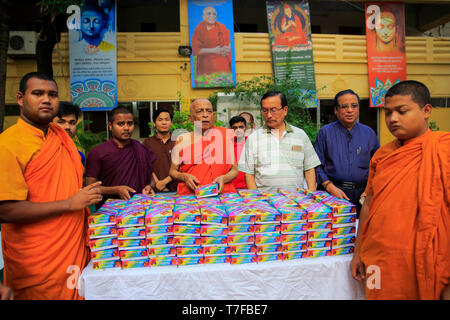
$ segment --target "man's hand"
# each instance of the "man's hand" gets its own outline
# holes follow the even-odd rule
[[[136,191],[130,187],[126,186],[118,186],[116,187],[117,191],[116,193],[120,198],[120,199],[124,200],[128,200],[131,198],[130,193],[136,193]]]
[[[74,195],[68,199],[68,211],[74,211],[81,210],[93,204],[99,203],[102,199],[101,189],[100,191],[101,180],[91,184],[83,188]]]
[[[193,191],[198,187],[199,180],[193,175],[188,173],[183,173],[183,181],[186,185],[187,187]]]
[[[142,194],[147,195],[154,196],[155,194],[154,190],[152,189],[150,185],[148,185],[144,187],[142,191]]]
[[[336,187],[332,182],[327,185],[326,190],[328,192],[332,195],[336,197],[350,201],[350,200],[343,190],[342,190],[337,187]]]
[[[450,285],[448,285],[448,286],[444,288],[441,294],[441,300],[450,300]]]
[[[6,286],[1,283],[0,284],[0,300],[13,300],[13,292],[10,288]]]
[[[222,175],[218,177],[213,180],[213,183],[217,183],[218,185],[218,193],[220,194],[222,192],[224,185],[224,175]]]
[[[358,281],[361,282],[366,279],[365,278],[365,267],[363,263],[360,258],[359,253],[354,252],[350,265],[351,272],[353,278]]]
[[[164,191],[166,188],[167,182],[166,184],[163,180],[159,180],[158,182],[157,180],[155,187],[157,191]]]

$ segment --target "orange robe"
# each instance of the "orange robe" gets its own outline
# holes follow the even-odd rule
[[[77,277],[89,261],[89,250],[87,246],[87,216],[90,212],[86,209],[67,213],[30,223],[2,223],[2,245],[5,264],[5,282],[14,292],[14,299],[81,299],[76,288]],[[19,119],[18,123],[0,135],[0,162],[10,168],[0,180],[0,201],[15,200],[26,200],[32,202],[48,202],[66,199],[77,193],[82,186],[83,169],[78,152],[73,142],[64,130],[52,123],[45,138],[42,131]]]
[[[199,186],[212,183],[214,179],[229,172],[232,166],[234,158],[233,151],[233,141],[234,133],[232,130],[220,127],[212,127],[202,139],[191,144],[183,148],[180,152],[180,164],[179,171],[194,175],[199,181]],[[193,194],[194,192],[188,188],[184,182],[179,182],[177,189],[177,194],[184,195]],[[232,182],[225,183],[222,193],[233,192],[237,192]]]
[[[412,140],[401,146],[398,139],[378,149],[371,161],[368,184],[366,189],[367,195],[373,195],[370,205],[369,215],[362,229],[360,256],[366,267],[373,266],[379,267],[379,288],[366,286],[366,299],[439,299],[441,293],[450,281],[450,133],[440,132],[432,132],[428,130],[425,134]],[[369,272],[366,277],[369,281],[375,273]]]
[[[223,23],[216,22],[212,29],[208,30],[206,22],[202,21],[196,28],[192,37],[193,56],[197,56],[197,75],[209,74],[213,73],[224,72],[231,73],[231,52],[224,56],[219,54],[212,53],[208,54],[199,54],[199,51],[204,48],[215,48],[218,46],[222,47],[230,45],[230,33]]]

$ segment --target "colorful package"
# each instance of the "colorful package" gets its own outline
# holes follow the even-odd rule
[[[280,233],[281,229],[281,225],[278,223],[274,224],[255,224],[254,227],[254,232],[257,233]]]
[[[261,194],[261,192],[259,190],[255,189],[237,189],[237,191],[241,197],[243,197],[260,196]]]
[[[307,223],[307,227],[308,231],[317,231],[328,230],[332,228],[332,224],[330,219],[329,221],[317,221],[309,222]]]
[[[117,237],[109,237],[107,238],[103,238],[93,239],[89,240],[89,244],[91,251],[96,251],[109,249],[118,247],[118,242]]]
[[[196,197],[193,195],[186,195],[184,196],[179,196],[175,197],[175,204],[184,204],[197,205],[198,201]]]
[[[200,264],[201,264],[201,261],[202,257],[177,257],[176,262],[177,266],[195,265]]]
[[[128,202],[131,203],[147,201],[150,202],[153,200],[154,196],[142,194],[143,193],[136,193],[130,198]]]
[[[213,212],[211,211],[207,213],[203,213],[207,211],[201,211],[201,224],[214,224],[226,226],[228,223],[228,215],[226,212],[224,213]]]
[[[314,191],[311,196],[315,201],[319,202],[324,199],[332,195],[325,191]]]
[[[298,187],[295,189],[299,192],[309,196],[310,197],[312,197],[313,193],[314,192],[308,189],[305,189]]]
[[[219,187],[217,183],[211,183],[213,184],[209,184],[197,187],[195,191],[195,196],[198,198],[196,199],[207,197],[217,196],[218,195]]]
[[[91,259],[94,260],[113,260],[117,259],[118,256],[119,258],[119,252],[118,248],[114,248],[110,249],[102,250],[99,251],[91,252]]]
[[[350,246],[348,246],[336,248],[332,248],[332,254],[333,256],[340,255],[350,254],[354,252],[354,246],[352,245]]]
[[[121,262],[119,259],[119,257],[118,257],[114,260],[107,260],[93,261],[92,265],[94,270],[103,269],[117,268],[121,268]]]
[[[281,213],[273,207],[269,207],[255,206],[253,210],[256,216],[255,223],[270,223],[277,222],[281,221]]]
[[[255,233],[254,232],[255,225],[251,224],[242,224],[240,225],[229,225],[228,228],[228,234],[231,235],[236,235],[240,234],[242,235],[247,234],[247,235]]]
[[[333,234],[332,230],[328,231],[309,231],[307,232],[308,240],[309,241],[331,240],[333,238]]]
[[[261,195],[266,197],[268,198],[277,196],[281,196],[281,194],[277,192],[270,192],[260,191]]]
[[[230,263],[233,265],[237,264],[241,264],[257,262],[257,258],[256,254],[240,254],[238,255],[231,255],[230,258],[231,258]]]
[[[141,239],[145,238],[146,234],[145,233],[145,227],[130,227],[126,228],[123,228],[117,229],[117,235],[119,239]]]
[[[147,248],[149,257],[150,256],[175,256],[176,254],[176,247],[163,245],[164,246],[158,245],[160,246],[157,245],[153,246],[148,246]]]
[[[281,240],[282,244],[292,243],[305,242],[307,241],[307,234],[282,234],[281,236]]]
[[[226,206],[239,204],[240,203],[245,203],[244,200],[244,198],[242,198],[239,196],[240,197],[233,198],[229,198],[221,199],[221,201],[222,205]]]
[[[334,216],[336,216],[348,213],[356,213],[356,206],[350,202],[344,199],[341,199],[333,196],[329,196],[321,200],[323,204],[324,204],[331,208],[332,211]]]
[[[230,251],[229,247],[226,245],[217,245],[213,246],[203,246],[203,253],[205,256],[208,255],[225,255],[229,253]]]
[[[330,249],[310,249],[312,250],[307,250],[307,257],[310,258],[314,258],[326,256],[331,256],[332,254],[332,250]]]
[[[88,218],[89,227],[99,226],[106,225],[115,225],[116,218],[114,212],[110,212],[100,213],[96,212],[96,213],[90,215]]]
[[[316,206],[318,205],[319,207],[323,205],[319,203],[317,203],[314,199],[307,197],[309,198],[304,198],[298,201],[297,200],[297,205],[301,208],[305,210],[308,208],[310,208],[312,206]],[[331,209],[328,208],[330,211],[331,213]]]
[[[174,208],[173,215],[174,222],[181,223],[183,223],[200,224],[201,218],[201,214],[200,209],[196,206],[192,206],[178,205],[176,204]]]
[[[120,216],[136,215],[140,215],[144,216],[147,209],[144,205],[140,204],[131,204],[121,209],[117,215]]]
[[[161,236],[147,235],[146,239],[147,245],[148,246],[162,245],[171,246],[174,244],[173,239],[175,237],[171,236]]]
[[[333,237],[345,235],[351,234],[355,234],[356,232],[356,228],[355,226],[351,226],[337,227],[333,226],[332,233],[333,231]]]
[[[200,242],[202,246],[221,245],[226,245],[227,243],[227,236],[201,236],[200,238]]]
[[[173,240],[173,244],[176,246],[196,246],[201,245],[201,238],[198,234],[198,236],[194,236],[190,235],[189,236],[185,235],[182,235],[178,236],[174,235]]]
[[[257,253],[257,261],[258,263],[263,262],[268,262],[272,261],[283,260],[283,254],[281,253],[276,252],[274,253],[267,253],[261,254]]]
[[[134,258],[138,258],[147,257],[148,255],[148,253],[147,248],[143,248],[139,249],[135,249],[123,250],[119,250],[119,254],[121,259],[124,260],[126,260]]]
[[[332,242],[330,241],[332,240],[326,240],[324,241],[308,241],[307,244],[307,249],[320,249],[318,248],[327,249],[331,249]]]
[[[300,251],[296,252],[287,252],[283,254],[283,260],[293,260],[305,258],[307,257],[307,251]]]
[[[117,235],[117,230],[116,226],[111,226],[106,226],[89,227],[88,232],[89,238],[92,239],[102,238],[109,237],[113,237]]]
[[[149,259],[138,259],[136,260],[122,260],[122,269],[139,268],[144,267],[148,267],[150,266],[150,262]]]
[[[289,198],[297,197],[303,194],[300,193],[296,190],[292,189],[288,189],[278,188],[277,192]]]
[[[229,192],[227,193],[223,193],[218,196],[220,200],[223,200],[235,198],[241,198],[241,195],[238,193],[233,193]]]
[[[194,246],[190,247],[176,247],[176,255],[179,256],[202,256],[204,251],[204,248],[200,246]]]
[[[266,244],[281,243],[281,234],[271,233],[267,234],[255,234],[255,244],[259,245]]]
[[[295,243],[282,244],[281,251],[286,252],[290,252],[305,251],[307,248],[307,242],[299,242],[297,243],[293,242]]]
[[[356,223],[356,214],[352,213],[348,214],[350,215],[334,216],[332,217],[332,221],[333,225],[339,224]]]
[[[282,246],[281,244],[277,244],[271,243],[273,244],[265,244],[261,245],[257,244],[256,246],[256,250],[257,254],[262,253],[269,253],[278,252],[282,251]]]
[[[175,202],[175,198],[168,196],[155,196],[152,200],[150,209],[153,208],[160,206],[164,206],[171,207],[171,209],[173,209]]]
[[[305,208],[305,209],[308,214],[308,221],[315,220],[329,219],[331,220],[332,215],[331,208],[321,203],[316,203]]]
[[[203,236],[224,236],[228,235],[228,229],[226,226],[208,225],[202,225],[201,227],[200,234]]]
[[[147,226],[151,225],[172,224],[173,222],[173,211],[171,207],[167,206],[163,206],[155,207],[157,206],[153,207],[150,207],[150,208],[146,210],[145,221],[145,225]]]
[[[340,246],[345,245],[354,244],[356,240],[356,236],[353,234],[348,234],[350,235],[345,235],[341,238],[333,238],[332,241],[332,247]]]
[[[283,223],[281,226],[281,233],[284,234],[297,234],[302,233],[302,234],[306,233],[306,232],[308,225],[305,221],[304,223]]]
[[[256,202],[263,202],[269,206],[268,197],[261,195],[254,195],[252,196],[244,197],[244,202],[247,203],[254,204]]]
[[[281,214],[281,221],[284,222],[299,222],[303,221],[306,222],[308,218],[308,214],[305,210],[300,208],[301,207],[278,207],[277,209]]]
[[[275,197],[271,197],[268,199],[271,204],[276,208],[281,207],[288,207],[292,206],[297,207],[297,203],[291,199],[285,196],[273,196]]]
[[[172,265],[176,266],[177,264],[177,258],[175,257],[151,257],[149,258],[150,264],[150,266],[168,266]]]
[[[175,236],[180,235],[195,236],[199,236],[201,231],[200,225],[184,224],[174,224],[173,227],[173,233]]]
[[[119,238],[118,243],[119,250],[124,250],[130,248],[136,249],[139,248],[145,248],[146,246],[146,239],[120,239]]]
[[[254,236],[252,235],[229,235],[227,239],[227,243],[231,246],[231,245],[240,244],[253,244],[254,242]]]
[[[145,211],[141,212],[138,212],[124,215],[116,217],[116,223],[119,228],[135,226],[143,226],[145,221]]]
[[[225,255],[223,256],[204,256],[204,257],[200,259],[200,263],[203,264],[207,264],[224,263],[228,263],[228,265],[231,261],[231,257],[229,255]]]
[[[205,207],[207,207],[213,205],[220,205],[222,204],[220,198],[218,197],[212,197],[208,198],[202,198],[197,200],[198,205],[200,208]]]
[[[228,215],[229,225],[240,224],[252,224],[256,221],[256,216],[251,206],[244,204],[240,204],[242,205],[235,206],[231,206],[227,207]]]
[[[100,209],[109,207],[112,208],[121,208],[125,207],[128,203],[128,201],[127,200],[115,199],[109,198],[111,199],[107,199]]]
[[[173,235],[173,225],[171,224],[169,225],[151,225],[146,227],[146,234],[147,236],[154,235]]]
[[[235,254],[241,254],[252,253],[256,252],[256,246],[252,244],[241,244],[237,245],[230,245],[226,251],[226,253]]]

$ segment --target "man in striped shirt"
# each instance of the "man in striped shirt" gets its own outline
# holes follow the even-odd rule
[[[278,187],[292,189],[297,187],[310,189],[315,192],[316,188],[315,168],[321,164],[312,144],[305,132],[301,129],[288,124],[285,120],[288,110],[287,100],[284,94],[278,91],[269,91],[261,98],[261,110],[265,123],[263,127],[256,130],[249,136],[240,157],[238,169],[245,173],[245,179],[248,188],[271,192],[277,191]]]

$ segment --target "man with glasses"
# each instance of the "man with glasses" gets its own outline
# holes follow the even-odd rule
[[[256,130],[249,136],[240,157],[238,169],[245,173],[246,184],[249,189],[257,189],[269,192],[276,192],[279,187],[292,189],[297,187],[304,188],[305,182],[308,189],[315,191],[316,187],[315,167],[320,166],[320,161],[308,137],[304,131],[289,124],[285,120],[288,110],[287,100],[284,94],[278,91],[269,91],[261,98],[261,110],[265,123],[263,127]]]
[[[336,94],[334,101],[334,112],[338,120],[321,128],[319,131],[315,144],[315,149],[319,157],[322,164],[318,166],[316,172],[319,189],[325,190],[334,196],[348,200],[357,206],[357,212],[358,218],[361,209],[360,198],[366,186],[369,170],[370,159],[379,147],[379,143],[376,135],[370,127],[357,122],[359,116],[360,102],[359,96],[352,89],[347,89]]]

